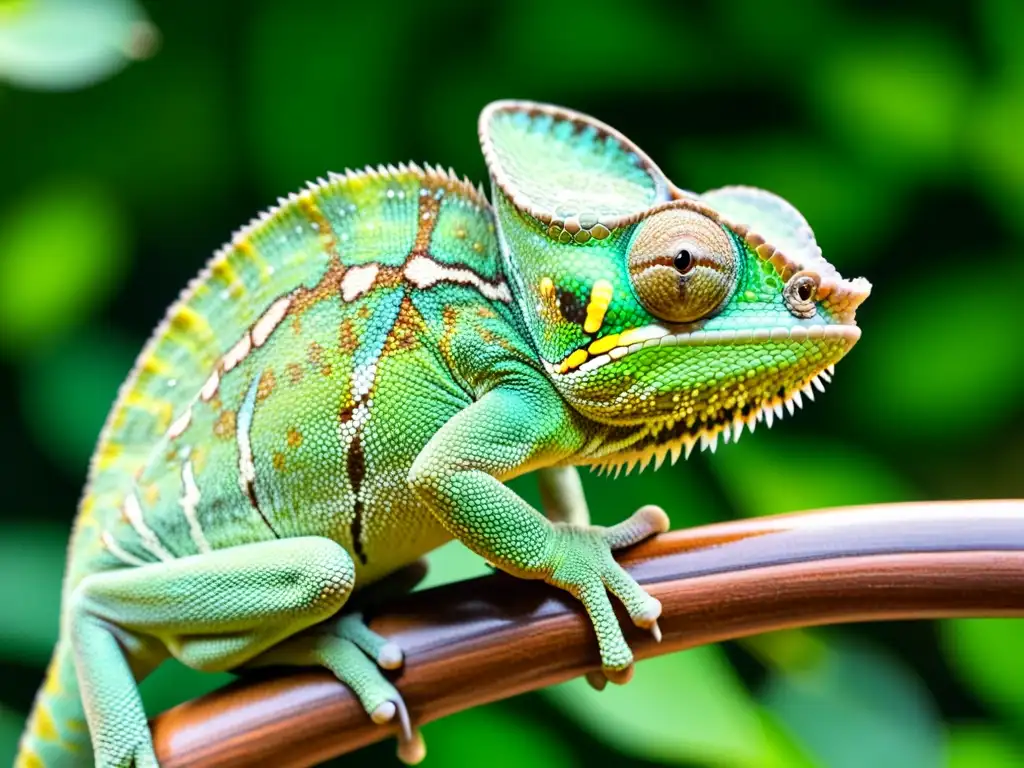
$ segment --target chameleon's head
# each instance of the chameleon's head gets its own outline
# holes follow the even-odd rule
[[[513,285],[534,342],[555,385],[573,406],[593,419],[616,425],[649,424],[647,437],[619,454],[617,460],[688,450],[702,437],[705,445],[725,429],[727,439],[764,417],[769,421],[813,393],[860,336],[854,313],[871,289],[866,279],[845,280],[822,256],[808,224],[795,208],[772,193],[748,187],[727,187],[699,195],[675,188],[642,151],[613,129],[579,113],[538,104],[506,101],[490,105],[480,117],[481,140],[493,182],[501,242]]]

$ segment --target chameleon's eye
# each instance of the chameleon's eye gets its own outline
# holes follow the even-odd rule
[[[719,223],[695,211],[686,209],[671,209],[655,214],[641,224],[628,257],[628,266],[633,288],[639,300],[653,315],[671,322],[691,322],[707,316],[721,307],[731,294],[736,281],[736,251],[733,241]]]
[[[783,297],[787,307],[794,316],[804,318],[812,317],[815,313],[815,303],[817,296],[819,278],[817,274],[805,270],[792,276],[783,289]]]

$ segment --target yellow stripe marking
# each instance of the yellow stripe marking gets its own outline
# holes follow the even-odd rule
[[[541,296],[546,299],[553,299],[555,295],[554,284],[550,277],[543,277],[540,282],[539,287]]]
[[[609,351],[620,344],[620,334],[611,334],[595,340],[589,347],[588,350],[591,355],[598,355]]]
[[[571,354],[564,360],[561,366],[561,373],[578,367],[584,363],[588,358],[588,354],[586,350],[582,349],[578,349]]]
[[[613,287],[609,281],[602,279],[595,282],[592,288],[590,300],[587,307],[587,315],[584,325],[584,332],[589,333],[596,333],[602,325],[614,292]]]

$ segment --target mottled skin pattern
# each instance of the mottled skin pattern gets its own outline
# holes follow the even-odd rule
[[[353,689],[374,721],[401,720],[400,756],[415,763],[424,752],[397,691],[379,669],[401,667],[401,650],[367,629],[358,613],[342,611],[351,593],[400,570],[453,537],[509,573],[558,585],[580,599],[591,617],[607,678],[623,682],[633,662],[607,593],[622,601],[633,621],[657,634],[660,606],[615,563],[611,552],[668,528],[665,513],[649,506],[612,528],[591,527],[575,465],[631,468],[727,440],[802,403],[859,337],[853,313],[870,289],[865,280],[844,281],[823,258],[801,214],[769,192],[736,186],[698,195],[676,188],[639,149],[611,128],[577,113],[524,102],[498,102],[481,114],[480,135],[493,186],[493,208],[483,192],[443,171],[402,166],[334,176],[292,196],[236,234],[172,306],[123,386],[99,441],[71,541],[59,641],[25,733],[17,765],[157,766],[136,683],[171,655],[203,671],[272,664],[326,666]],[[548,520],[509,490],[502,482],[532,470],[538,475]]]

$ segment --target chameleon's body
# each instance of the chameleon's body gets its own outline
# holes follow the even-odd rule
[[[655,630],[660,607],[615,564],[609,552],[666,528],[664,513],[647,508],[613,529],[590,528],[574,465],[634,465],[728,439],[793,405],[857,340],[854,311],[870,290],[865,281],[844,281],[822,257],[798,212],[759,189],[728,188],[699,196],[675,188],[642,152],[608,127],[573,112],[503,101],[481,116],[481,137],[494,184],[494,209],[480,191],[442,171],[405,167],[343,175],[310,186],[236,234],[169,311],[122,388],[97,447],[71,542],[59,644],[23,739],[17,765],[156,765],[135,682],[170,655],[203,670],[266,664],[324,664],[352,687],[378,723],[405,714],[401,699],[376,666],[400,667],[401,651],[366,629],[357,615],[332,619],[353,591],[397,571],[453,536],[511,574],[557,583],[582,599],[593,620],[605,669],[613,679],[633,661],[605,591],[621,598],[634,622]],[[551,524],[500,482],[539,469]],[[405,759],[416,760],[422,747],[403,723]]]

